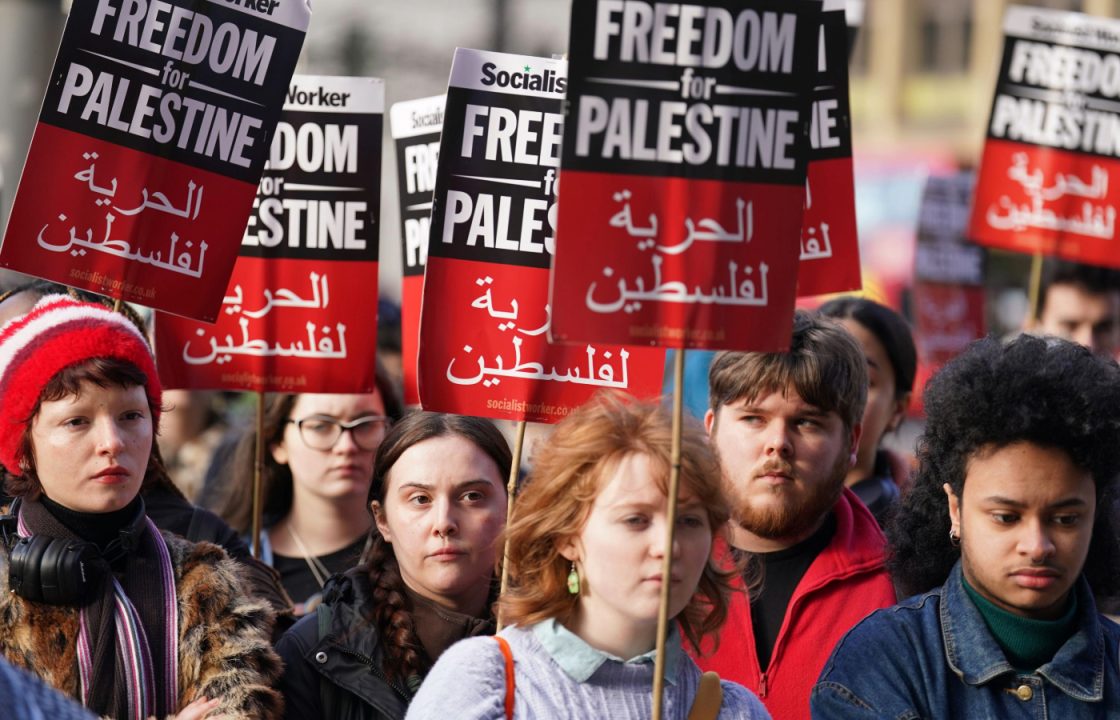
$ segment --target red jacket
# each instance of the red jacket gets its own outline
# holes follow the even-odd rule
[[[809,719],[809,694],[835,645],[848,630],[872,611],[895,604],[896,596],[885,566],[885,538],[872,515],[851,491],[846,488],[833,510],[836,518],[836,531],[832,540],[813,562],[793,593],[766,672],[761,674],[755,646],[750,609],[742,578],[736,581],[738,591],[732,595],[728,619],[721,630],[718,651],[711,655],[712,642],[706,641],[696,659],[702,670],[717,672],[721,678],[742,684],[760,696],[775,720]]]

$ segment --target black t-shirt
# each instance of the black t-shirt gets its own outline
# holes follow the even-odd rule
[[[273,566],[281,576],[282,585],[294,602],[298,604],[303,603],[322,590],[307,562],[303,557],[292,557],[273,553]],[[330,575],[345,572],[356,565],[365,546],[366,537],[362,536],[352,544],[340,550],[326,555],[318,556],[318,560],[326,567]]]
[[[830,512],[821,527],[812,536],[792,547],[776,552],[755,554],[763,570],[763,580],[761,590],[751,603],[751,612],[756,650],[762,672],[766,671],[790,601],[797,586],[814,560],[833,538],[836,528],[835,516]]]

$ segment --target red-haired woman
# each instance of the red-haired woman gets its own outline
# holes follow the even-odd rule
[[[650,718],[659,604],[663,582],[671,582],[669,616],[675,620],[668,635],[664,716],[668,720],[685,720],[700,692],[702,673],[682,649],[682,635],[696,645],[700,636],[716,632],[727,614],[727,577],[711,563],[712,538],[728,519],[729,508],[722,494],[719,465],[699,427],[689,426],[683,434],[680,495],[671,577],[662,577],[667,519],[667,482],[670,462],[671,422],[663,408],[607,396],[584,406],[562,421],[536,457],[525,488],[519,495],[508,532],[510,591],[499,600],[503,621],[515,624],[498,635],[508,646],[489,638],[471,639],[453,647],[441,657],[410,707],[408,719],[443,719],[451,708],[460,720],[536,717]],[[708,718],[765,718],[769,715],[756,697],[740,686],[727,682],[706,684],[701,703],[710,707]],[[510,686],[516,688],[512,709],[505,697]],[[506,671],[506,649],[513,660],[512,678]]]

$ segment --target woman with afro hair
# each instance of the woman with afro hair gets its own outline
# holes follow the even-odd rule
[[[1120,584],[1120,549],[1114,525],[1112,496],[1120,466],[1120,367],[1068,341],[1021,336],[1006,345],[992,338],[975,344],[932,379],[925,393],[926,430],[918,445],[919,472],[889,531],[892,569],[903,594],[920,593],[893,607],[877,611],[855,627],[839,642],[812,692],[811,705],[813,718],[944,717],[1111,717],[1120,705],[1120,627],[1098,613],[1095,597],[1112,597]]]

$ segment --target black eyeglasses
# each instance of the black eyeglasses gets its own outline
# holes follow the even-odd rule
[[[375,450],[384,438],[392,422],[391,418],[384,416],[366,416],[347,422],[323,415],[315,415],[297,420],[289,417],[288,422],[296,425],[301,439],[309,448],[324,451],[332,449],[341,437],[344,431],[349,431],[354,442],[360,449],[367,451]]]

